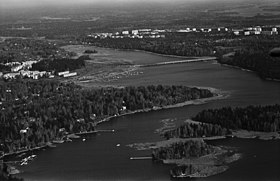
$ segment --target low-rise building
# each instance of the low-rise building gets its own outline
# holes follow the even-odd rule
[[[255,36],[256,35],[260,35],[262,33],[259,31],[254,31]]]
[[[268,31],[262,31],[261,34],[266,35],[274,35],[278,34],[278,32]]]
[[[63,76],[64,78],[68,77],[72,77],[77,75],[77,72],[73,72],[71,73],[63,74]]]
[[[244,31],[240,29],[234,29],[236,30],[232,30],[234,35],[242,35],[240,34]]]
[[[12,73],[13,72],[17,72],[23,68],[23,65],[18,65],[11,68]]]
[[[253,29],[256,31],[262,32],[260,31],[262,31],[262,27],[258,26]]]
[[[14,79],[18,76],[20,76],[20,73],[18,72],[14,73],[8,73],[3,75],[3,78],[6,79]]]
[[[129,35],[129,31],[122,31],[122,34],[125,35]]]
[[[176,31],[180,33],[186,33],[190,31],[188,30],[181,29],[181,30]]]
[[[58,76],[63,76],[65,74],[69,74],[71,72],[67,71],[62,71],[64,72],[58,72]]]
[[[23,77],[28,78],[39,79],[37,78],[42,77],[46,75],[48,75],[51,73],[44,71],[39,72],[41,71],[28,71],[22,70],[21,72],[20,70],[20,75]]]
[[[250,31],[245,31],[244,34],[246,36],[250,35]]]
[[[137,31],[142,32],[149,32],[153,30],[151,29],[140,29]]]
[[[132,30],[132,34],[136,35],[140,32],[138,30]]]

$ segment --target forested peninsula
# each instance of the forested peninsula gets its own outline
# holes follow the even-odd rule
[[[1,82],[0,87],[0,97],[1,101],[0,108],[0,115],[1,145],[0,149],[2,156],[46,145],[46,144],[55,140],[62,140],[66,134],[94,131],[96,123],[111,116],[117,116],[138,110],[149,109],[182,103],[191,100],[211,97],[215,95],[206,89],[191,88],[184,86],[166,86],[158,85],[118,88],[108,87],[110,88],[89,89],[84,89],[72,83],[65,84],[52,80],[42,80],[38,81],[17,79],[17,80],[6,82]]]

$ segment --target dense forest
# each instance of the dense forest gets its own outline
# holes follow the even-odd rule
[[[241,129],[252,131],[274,132],[280,130],[280,105],[276,104],[277,105],[261,106],[250,106],[243,108],[236,108],[226,107],[218,109],[212,109],[204,110],[199,113],[194,117],[192,119],[196,121],[206,123],[217,124],[225,128],[234,130]]]
[[[184,86],[165,86],[159,85],[119,88],[104,88],[88,90],[84,90],[74,84],[63,84],[56,81],[43,79],[39,81],[31,80],[19,80],[21,79],[8,82],[4,82],[0,84],[0,141],[1,145],[0,150],[8,153],[44,145],[46,143],[55,139],[61,139],[65,133],[76,133],[94,130],[95,123],[105,117],[117,115],[131,111],[148,108],[158,107],[180,103],[194,99],[214,96],[211,92],[205,89],[191,88]]]
[[[235,53],[232,57],[228,58],[223,58],[219,59],[219,63],[226,64],[239,67],[257,72],[262,78],[280,79],[280,58],[272,57],[269,56],[269,50],[264,50],[266,51],[260,50],[256,50],[250,51],[246,50],[242,50]]]
[[[0,63],[5,64],[5,63],[14,62],[23,62],[33,60],[39,61],[37,60],[42,59],[49,59],[54,57],[58,58],[59,57],[68,57],[75,56],[75,54],[71,52],[67,52],[61,48],[60,49],[55,41],[50,41],[42,39],[29,38],[23,39],[25,38],[9,38],[2,42],[0,42]]]
[[[214,124],[216,125],[211,124],[199,123],[200,124],[190,123],[185,123],[185,124],[175,129],[164,132],[163,136],[167,139],[174,138],[189,138],[206,137],[219,136],[223,136],[229,134],[231,134],[231,131],[220,126],[221,125]]]
[[[239,67],[257,72],[262,78],[280,79],[280,58],[270,56],[269,53],[272,49],[279,46],[280,36],[253,36],[251,37],[242,38],[238,43],[236,41],[235,46],[240,46],[241,48],[236,49],[231,56],[219,56],[218,61],[223,64],[226,64]]]
[[[154,160],[158,160],[175,159],[190,158],[197,157],[197,158],[211,153],[215,151],[214,150],[213,146],[207,144],[202,140],[187,140],[189,141],[181,142],[177,142],[167,146],[157,148],[152,151],[152,156]]]
[[[202,111],[192,118],[195,121],[201,122],[199,123],[186,123],[182,125],[177,128],[164,132],[163,136],[167,139],[174,138],[193,138],[202,137],[223,136],[231,134],[231,130],[245,129],[251,131],[275,132],[280,130],[280,105],[272,105],[270,106],[249,106],[245,108],[235,108],[227,107],[219,109],[210,109]]]
[[[32,65],[32,66],[31,70],[44,71],[51,71],[60,72],[68,70],[70,71],[75,70],[81,68],[85,66],[85,60],[89,60],[90,59],[88,55],[85,55],[75,59],[66,58],[62,59],[55,59],[51,60],[47,59],[40,61]]]

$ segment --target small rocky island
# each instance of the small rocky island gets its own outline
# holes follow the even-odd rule
[[[239,159],[241,155],[228,148],[221,147],[209,145],[202,139],[190,139],[188,140],[175,140],[168,142],[165,146],[156,148],[152,152],[152,156],[154,160],[162,160],[166,164],[174,164],[178,165],[170,171],[171,177],[175,178],[188,177],[190,178],[195,177],[206,177],[217,174],[223,172],[228,169],[228,164]]]

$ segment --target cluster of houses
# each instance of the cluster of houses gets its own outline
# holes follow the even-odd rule
[[[280,32],[280,28],[279,26],[271,27],[263,26],[265,27],[257,26],[256,27],[252,27],[241,29],[234,29],[232,30],[233,34],[238,36],[239,35],[246,35],[244,36],[253,35],[278,35],[279,30]]]
[[[7,63],[7,65],[11,66],[11,72],[5,73],[4,75],[1,71],[0,73],[0,77],[7,80],[10,79],[15,79],[19,77],[26,78],[34,79],[45,78],[54,78],[54,72],[40,71],[31,71],[28,69],[32,68],[32,64],[38,62],[36,61],[25,61],[27,62],[18,63],[20,62],[15,62]],[[77,75],[77,72],[73,72],[66,71],[62,72],[58,72],[57,75],[61,77],[66,77],[64,78],[75,76]]]
[[[13,72],[7,73],[3,75],[2,75],[4,79],[16,79],[17,77],[30,78],[34,79],[38,79],[42,77],[51,77],[52,72],[40,71],[33,71],[25,70],[21,70],[17,72]]]
[[[42,71],[36,71],[23,70],[16,72],[12,72],[4,74],[0,72],[0,77],[1,77],[7,80],[10,79],[15,79],[19,77],[35,79],[44,78],[42,77],[49,78],[53,78],[55,77],[53,73],[52,72]],[[66,71],[62,72],[58,72],[57,75],[61,77],[67,78],[68,77],[72,77],[77,75],[77,72],[73,72]]]
[[[0,72],[0,77],[4,78],[5,79],[16,79],[17,77],[30,78],[34,79],[38,79],[41,77],[51,77],[52,73],[51,72],[41,71],[31,71],[28,69],[32,68],[32,64],[39,62],[37,61],[26,61],[24,62],[10,62],[5,64],[5,66],[10,66],[11,68],[11,72],[7,73],[4,74]]]
[[[141,38],[139,39],[148,38],[165,38],[165,35],[162,33],[164,33],[168,30],[161,30],[143,29],[138,29],[136,30],[125,30],[121,32],[109,33],[96,33],[88,35],[88,37],[97,38],[102,38],[100,39],[109,38],[117,39],[124,38]]]
[[[213,32],[228,32],[229,30],[229,28],[223,27],[219,27],[217,28],[189,28],[177,30],[175,31],[181,33],[198,32],[208,33]]]
[[[26,61],[21,63],[17,62],[11,62],[15,64],[16,65],[12,66],[11,71],[14,72],[18,72],[20,70],[24,69],[28,69],[32,68],[32,64],[37,63],[37,61]]]
[[[164,38],[166,37],[166,33],[173,33],[177,32],[179,33],[198,32],[204,32],[204,33],[217,31],[218,32],[225,32],[229,31],[229,29],[224,27],[221,27],[217,28],[213,28],[215,29],[209,28],[199,28],[201,29],[195,28],[189,28],[176,30],[170,29],[154,29],[156,30],[150,29],[143,29],[129,30],[125,30],[120,32],[110,33],[96,33],[88,35],[88,37],[105,39],[106,38],[117,38],[115,39],[122,38],[141,38],[139,39],[148,38]]]
[[[176,30],[172,29],[163,29],[165,30],[154,29],[156,30],[150,29],[125,30],[120,32],[110,33],[97,33],[89,34],[88,37],[105,39],[106,38],[117,38],[115,39],[122,38],[164,38],[166,37],[166,33],[188,33],[192,32],[199,33],[197,32],[204,33],[232,33],[235,35],[277,35],[280,30],[280,26],[271,27],[271,26],[262,27],[260,26],[255,26],[257,27],[253,27],[238,29],[231,29],[226,27],[206,28],[194,28],[196,27]]]

